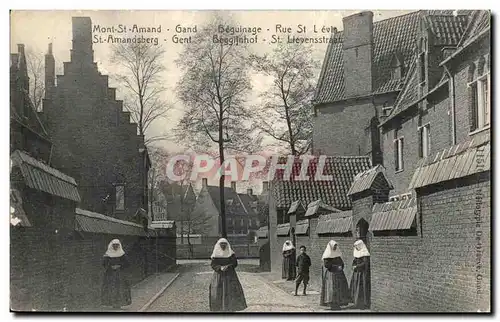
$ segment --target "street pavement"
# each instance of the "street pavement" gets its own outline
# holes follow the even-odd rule
[[[243,287],[248,307],[244,312],[330,312],[324,308],[318,305],[319,297],[319,291],[312,289],[308,296],[293,296],[289,290],[290,284],[284,287],[283,283],[293,284],[293,282],[283,282],[279,280],[273,281],[273,275],[258,272],[258,260],[241,259],[238,264],[237,271],[240,281]],[[209,312],[208,289],[213,272],[209,260],[195,260],[193,261],[178,261],[178,270],[179,276],[165,291],[161,296],[157,298],[147,310],[147,312]]]

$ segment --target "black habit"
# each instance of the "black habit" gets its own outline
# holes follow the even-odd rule
[[[283,255],[282,278],[288,280],[294,280],[296,277],[296,254],[295,249],[290,249],[292,250],[285,251],[284,250]]]
[[[209,301],[210,311],[223,312],[231,312],[244,310],[247,306],[243,290],[235,270],[237,266],[237,260],[234,254],[227,258],[213,258],[211,262],[211,266],[214,272],[209,288]],[[221,266],[230,265],[225,271],[221,271]]]
[[[129,283],[125,277],[123,270],[129,266],[129,263],[125,254],[119,257],[112,257],[104,256],[103,261],[103,265],[105,269],[104,277],[101,296],[101,304],[107,306],[119,307],[126,306],[131,304],[131,292]],[[120,265],[120,267],[115,269],[111,266]]]
[[[370,308],[371,296],[371,288],[370,265],[370,257],[368,256],[358,258],[354,258],[353,263],[353,267],[355,266],[352,277],[350,285],[351,291],[351,296],[355,307],[361,309],[366,309]]]
[[[322,283],[320,299],[320,305],[325,306],[329,306],[333,308],[341,308],[339,307],[350,303],[349,289],[346,277],[343,270],[344,268],[344,263],[340,256],[333,258],[325,258],[322,275]]]

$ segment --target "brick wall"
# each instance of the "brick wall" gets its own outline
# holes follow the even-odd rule
[[[490,255],[490,183],[489,174],[483,174],[436,186],[418,192],[421,221],[422,235],[414,237],[374,237],[371,241],[372,281],[372,310],[385,312],[394,311],[445,312],[488,310],[490,306]],[[482,199],[480,204],[482,221],[479,225],[474,213],[476,203],[477,190],[481,191]],[[481,231],[482,254],[476,251],[477,242],[476,231]],[[476,271],[476,256],[480,256],[480,269]],[[477,275],[482,274],[482,280],[477,284]],[[484,292],[478,295],[478,289]]]
[[[69,310],[99,309],[103,274],[102,259],[110,240],[117,237],[103,234],[81,234],[67,230],[54,231],[32,227],[16,227],[11,229],[11,309],[18,310],[60,311],[65,307]],[[126,270],[126,276],[132,285],[140,281],[148,275],[165,269],[175,263],[175,238],[161,237],[157,240],[131,236],[117,236],[121,241],[132,266]]]

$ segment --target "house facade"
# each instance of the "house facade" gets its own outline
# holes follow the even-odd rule
[[[231,187],[224,187],[224,194],[226,218],[226,227],[228,239],[232,244],[239,245],[247,245],[253,237],[260,226],[260,222],[258,210],[258,199],[249,188],[246,194],[236,192],[236,182],[232,182]],[[194,210],[194,217],[199,218],[205,218],[207,225],[203,233],[206,236],[214,240],[222,235],[222,230],[220,216],[220,192],[218,186],[209,186],[205,177],[200,192],[197,198]]]
[[[89,17],[74,17],[72,21],[73,43],[70,62],[64,62],[64,75],[55,76],[54,59],[50,45],[45,60],[46,64],[45,77],[46,90],[41,115],[49,135],[58,149],[54,150],[54,163],[78,181],[81,197],[81,207],[122,219],[131,219],[141,208],[148,211],[148,171],[150,167],[148,152],[144,144],[144,137],[137,134],[137,124],[130,122],[130,112],[123,112],[123,102],[116,99],[115,89],[108,86],[108,76],[100,74],[93,56],[92,41],[92,23]]]

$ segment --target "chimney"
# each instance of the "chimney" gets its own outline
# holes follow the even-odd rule
[[[72,17],[72,24],[73,42],[71,53],[71,61],[75,62],[76,61],[82,63],[88,63],[93,64],[92,34],[92,22],[90,17]]]
[[[55,61],[52,50],[52,44],[51,42],[48,46],[48,51],[46,55],[45,56],[45,98],[50,100],[52,92],[55,86]]]
[[[202,187],[206,187],[208,185],[207,182],[207,178],[202,178]]]
[[[253,194],[253,189],[251,188],[247,188],[247,194],[250,196],[254,195]]]
[[[344,37],[343,42],[343,54],[344,76],[345,94],[346,98],[356,97],[368,95],[372,92],[372,61],[373,39],[373,13],[369,11],[365,11],[343,18]]]
[[[236,191],[236,181],[232,181],[231,184],[231,188],[235,193]]]

